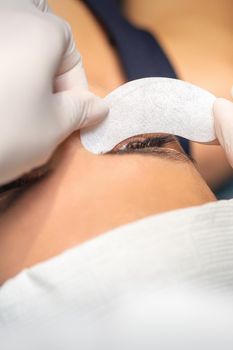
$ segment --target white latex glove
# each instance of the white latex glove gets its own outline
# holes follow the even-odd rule
[[[232,167],[233,167],[233,103],[230,101],[223,98],[217,98],[214,104],[214,114],[215,130],[217,138],[219,142],[225,151],[229,162]],[[233,94],[233,89],[232,92]]]
[[[101,100],[89,92],[80,54],[76,50],[69,25],[63,20],[54,15],[48,8],[47,2],[43,0],[0,0],[0,185],[5,184],[38,167],[46,163],[58,145],[74,131],[92,123],[96,123],[107,115],[108,109]]]

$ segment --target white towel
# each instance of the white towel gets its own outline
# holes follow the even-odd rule
[[[120,227],[67,251],[62,254],[22,272],[17,276],[4,284],[0,289],[0,334],[5,334],[6,330],[29,329],[32,325],[36,324],[41,326],[51,324],[57,319],[64,320],[75,317],[77,322],[92,319],[99,320],[107,317],[119,307],[119,301],[128,298],[133,298],[138,293],[149,291],[156,299],[156,293],[172,290],[176,288],[184,288],[190,290],[208,290],[214,293],[232,293],[233,281],[233,200],[210,203],[202,206],[178,210],[149,217],[139,221]]]

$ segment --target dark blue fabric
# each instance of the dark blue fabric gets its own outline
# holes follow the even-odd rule
[[[128,81],[148,77],[160,77],[177,78],[175,71],[155,37],[145,30],[139,29],[134,26],[125,19],[121,12],[120,0],[84,0],[85,3],[103,26],[109,39],[116,48]],[[179,140],[186,153],[189,153],[189,141],[180,137]]]

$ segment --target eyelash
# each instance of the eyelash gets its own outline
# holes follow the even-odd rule
[[[128,150],[135,149],[135,150],[140,149],[157,147],[158,148],[164,146],[164,145],[174,141],[173,137],[169,136],[163,136],[159,137],[149,137],[142,141],[138,140],[137,142],[137,140],[130,142],[122,147],[122,149]]]

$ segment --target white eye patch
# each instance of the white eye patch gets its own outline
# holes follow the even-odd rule
[[[104,98],[110,108],[109,114],[105,120],[98,125],[86,128],[81,131],[81,141],[84,147],[89,151],[95,154],[105,153],[111,150],[120,142],[130,137],[141,134],[152,133],[166,133],[180,136],[192,141],[203,143],[207,143],[216,139],[214,128],[213,113],[213,104],[216,97],[207,91],[189,83],[180,80],[164,78],[145,78],[126,83]]]

